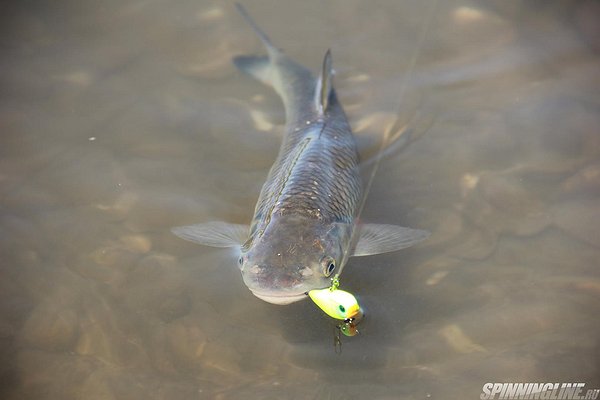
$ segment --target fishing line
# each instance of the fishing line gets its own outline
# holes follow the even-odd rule
[[[407,71],[399,89],[399,100],[402,104],[402,99],[406,90],[407,84],[410,79],[417,61],[419,53],[424,41],[433,17],[435,9],[437,5],[437,0],[433,0],[430,4],[430,8],[427,12],[420,31],[417,43],[411,56]],[[375,162],[365,188],[365,193],[356,218],[359,219],[363,211],[368,195],[370,191],[376,174],[384,154],[384,151],[389,144],[405,131],[404,129],[395,130],[396,122],[392,127],[384,131],[383,134],[382,142],[376,156]],[[397,115],[400,114],[401,106],[400,104]],[[394,135],[389,135],[393,132],[397,133]]]

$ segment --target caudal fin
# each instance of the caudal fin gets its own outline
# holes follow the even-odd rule
[[[233,58],[233,62],[238,69],[245,73],[246,73],[265,84],[271,84],[271,63],[268,56],[237,56]]]
[[[269,38],[259,27],[256,23],[250,16],[245,8],[241,4],[237,3],[235,5],[237,10],[258,36],[265,47],[266,48],[270,58],[273,58],[282,52],[274,46]]]

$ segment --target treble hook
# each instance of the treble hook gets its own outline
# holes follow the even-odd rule
[[[342,344],[339,326],[335,325],[333,329],[334,337],[334,350],[336,354],[340,355],[342,351]]]

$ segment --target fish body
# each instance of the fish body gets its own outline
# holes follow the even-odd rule
[[[241,71],[274,88],[284,103],[286,115],[285,133],[279,153],[261,190],[250,226],[214,222],[174,228],[173,232],[180,237],[202,244],[220,247],[236,247],[240,250],[239,265],[245,285],[258,297],[273,304],[286,304],[306,298],[308,291],[330,287],[332,273],[340,274],[349,257],[381,253],[407,247],[425,238],[428,234],[424,231],[390,225],[369,224],[357,226],[357,215],[363,194],[359,172],[359,159],[355,139],[332,85],[331,53],[327,50],[319,76],[314,76],[310,70],[299,64],[275,47],[239,4],[238,10],[258,35],[267,50],[267,56],[238,56],[233,62]]]

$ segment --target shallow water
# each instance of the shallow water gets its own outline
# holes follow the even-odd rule
[[[596,2],[437,2],[355,1],[276,3],[252,1],[245,5],[272,38],[294,58],[316,70],[327,47],[333,49],[336,87],[361,143],[371,143],[398,118],[411,126],[419,140],[381,162],[362,219],[429,229],[433,234],[426,243],[397,253],[351,260],[342,277],[342,286],[358,295],[368,314],[357,337],[343,339],[342,355],[333,353],[332,322],[308,301],[283,307],[266,304],[249,294],[229,253],[183,242],[168,231],[173,226],[217,219],[247,224],[261,185],[277,151],[284,109],[272,92],[235,71],[230,62],[232,55],[262,52],[261,46],[230,4],[182,0],[174,2],[143,1],[59,2],[29,1],[3,7],[0,112],[0,272],[0,395],[8,399],[205,399],[294,398],[477,399],[485,382],[585,382],[588,388],[600,387],[600,327],[598,320],[600,293],[600,149],[599,8]],[[416,47],[428,19],[424,40]],[[411,57],[419,54],[410,74]]]

